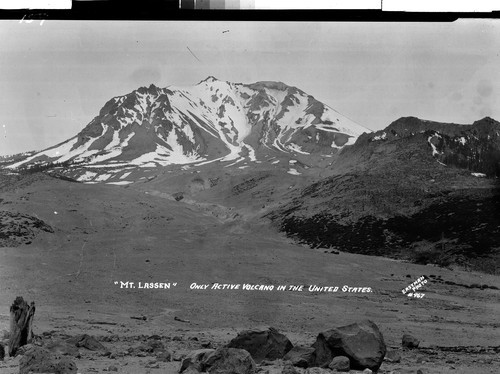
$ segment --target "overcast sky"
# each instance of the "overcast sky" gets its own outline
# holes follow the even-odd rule
[[[486,116],[500,120],[500,22],[492,20],[469,20],[452,23],[383,23],[207,22],[123,22],[51,21],[24,23],[0,20],[0,155],[45,148],[72,137],[96,116],[104,103],[112,97],[125,94],[141,86],[193,85],[210,75],[226,81],[248,83],[263,80],[281,81],[300,88],[367,128],[377,130],[385,127],[401,116],[411,116],[445,122],[470,123]]]

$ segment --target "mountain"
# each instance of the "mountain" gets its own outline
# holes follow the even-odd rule
[[[423,263],[435,263],[444,265],[457,264],[470,267],[483,266],[495,273],[500,259],[500,191],[498,181],[500,174],[500,123],[488,117],[468,125],[441,123],[406,116],[397,120],[381,131],[361,135],[353,145],[342,150],[331,170],[331,176],[319,180],[302,189],[297,197],[268,213],[269,217],[288,235],[311,246],[338,249],[350,252],[403,258]]]
[[[400,118],[378,132],[370,132],[299,89],[279,82],[260,82],[249,84],[223,82],[210,77],[191,87],[142,87],[126,95],[109,100],[94,119],[75,137],[41,152],[19,155],[2,160],[4,179],[18,180],[12,169],[32,171],[50,169],[49,175],[71,181],[128,185],[139,192],[188,204],[225,222],[242,220],[260,223],[269,218],[278,229],[297,241],[328,250],[387,256],[423,263],[464,266],[494,273],[500,258],[500,191],[498,181],[500,174],[500,123],[487,117],[468,125],[435,122],[411,117]]]
[[[123,167],[151,167],[184,164],[200,165],[217,161],[236,163],[243,161],[258,162],[272,154],[333,155],[345,146],[353,143],[364,132],[369,131],[299,89],[280,82],[259,82],[251,84],[231,83],[209,77],[194,86],[159,88],[153,85],[142,87],[126,95],[113,98],[106,103],[95,118],[79,133],[71,139],[12,164],[9,168],[17,168],[55,164],[87,166],[94,168],[107,168],[108,172],[123,171]],[[94,179],[83,168],[79,180]]]

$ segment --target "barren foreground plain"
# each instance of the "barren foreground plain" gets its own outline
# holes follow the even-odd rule
[[[419,265],[391,259],[310,248],[296,243],[279,232],[266,220],[258,219],[260,207],[241,208],[216,202],[203,204],[187,198],[177,202],[170,193],[158,191],[159,182],[137,183],[126,187],[100,184],[89,185],[53,178],[41,172],[3,182],[0,210],[35,216],[54,228],[54,233],[39,231],[29,244],[0,248],[0,331],[9,329],[9,307],[17,296],[36,303],[34,331],[38,339],[55,340],[88,333],[102,343],[108,352],[98,352],[80,348],[78,356],[74,359],[80,373],[99,373],[116,370],[120,373],[176,373],[180,366],[179,359],[192,349],[224,346],[241,330],[274,327],[289,337],[294,345],[310,346],[321,331],[370,318],[380,329],[389,349],[398,350],[403,358],[399,363],[384,362],[378,372],[389,373],[497,373],[500,366],[499,350],[500,297],[498,276],[430,265]],[[215,284],[304,285],[303,291],[211,290],[211,285]],[[151,354],[136,348],[152,339],[160,340],[174,360],[165,362]],[[421,276],[427,277],[428,283],[419,291],[426,296],[418,299],[405,296],[401,291]],[[120,288],[119,281],[171,283],[171,289]],[[0,373],[19,373],[19,356],[0,362]],[[401,336],[407,332],[420,340],[420,348],[409,350],[401,348]],[[278,360],[268,366],[258,365],[262,373],[281,373],[282,362]],[[340,287],[338,292],[309,292],[310,285]],[[372,288],[370,293],[341,292],[343,285]],[[208,290],[189,289],[193,283],[210,285]]]

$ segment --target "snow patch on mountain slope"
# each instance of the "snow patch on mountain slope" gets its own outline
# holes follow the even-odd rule
[[[77,180],[83,182],[87,181],[91,181],[96,175],[97,177],[97,173],[92,172],[88,171],[86,171],[86,172],[77,178]]]
[[[288,148],[290,150],[293,152],[302,153],[300,154],[310,155],[310,153],[303,151],[300,146],[292,142],[293,143],[289,143]]]
[[[129,94],[114,98],[107,105],[109,113],[102,112],[88,126],[95,126],[86,133],[101,134],[87,140],[77,148],[72,149],[80,137],[76,137],[56,147],[31,156],[26,160],[10,166],[14,168],[42,156],[50,158],[49,162],[76,161],[85,161],[90,165],[101,164],[103,168],[115,161],[125,165],[130,164],[122,155],[130,140],[137,135],[133,126],[143,125],[144,121],[154,125],[152,140],[156,136],[166,143],[157,146],[155,151],[141,154],[139,149],[131,165],[166,165],[174,163],[196,163],[200,165],[217,161],[234,161],[245,155],[251,162],[258,162],[256,150],[243,141],[251,134],[253,124],[259,123],[263,124],[259,140],[262,145],[287,153],[293,152],[310,154],[291,141],[298,132],[312,126],[317,130],[316,143],[320,140],[318,132],[344,132],[349,138],[347,144],[352,144],[365,129],[328,107],[316,101],[297,88],[274,82],[258,82],[252,85],[235,84],[208,78],[195,86],[160,88],[152,86],[148,88],[143,87]],[[200,149],[207,135],[223,142],[229,153],[212,160],[203,159],[195,150]],[[88,150],[99,139],[105,146],[101,149]],[[309,113],[312,105],[320,105],[319,110]],[[128,132],[127,138],[123,140],[123,130]],[[101,138],[112,135],[111,141]],[[342,148],[333,143],[331,148]],[[135,144],[141,144],[144,139],[140,139]],[[102,131],[96,127],[102,125]]]
[[[134,183],[133,181],[118,181],[116,182],[108,182],[105,184],[120,185],[126,185]]]
[[[124,179],[128,177],[131,173],[132,172],[128,172],[124,173],[124,174],[120,176],[120,179]]]

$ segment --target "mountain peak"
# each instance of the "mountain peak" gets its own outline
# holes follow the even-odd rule
[[[158,93],[161,89],[152,83],[148,86],[150,87],[143,86],[139,88],[136,90],[134,91],[141,93],[141,94],[152,93]]]
[[[198,83],[199,84],[203,83],[205,82],[210,83],[214,82],[219,81],[216,77],[209,75],[211,76],[209,76],[203,80]]]
[[[279,81],[259,81],[249,85],[251,87],[256,89],[260,89],[264,88],[273,89],[280,91],[285,91],[289,88],[291,88],[291,86]]]
[[[29,163],[72,162],[80,164],[114,166],[133,165],[143,167],[166,166],[172,164],[192,164],[207,162],[253,162],[264,160],[269,154],[310,155],[333,155],[346,145],[352,144],[365,129],[295,87],[279,82],[268,81],[236,86],[231,83],[209,76],[196,86],[164,88],[159,88],[153,84],[139,88],[131,93],[109,100],[94,119],[78,134],[65,142],[38,153],[19,163],[15,167]],[[84,174],[76,176],[89,181]]]

